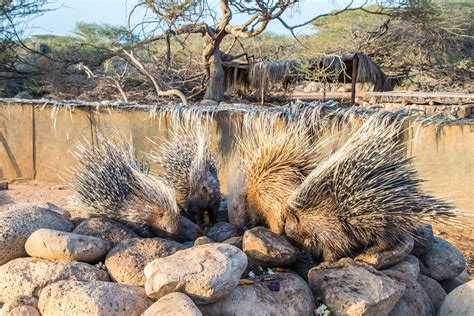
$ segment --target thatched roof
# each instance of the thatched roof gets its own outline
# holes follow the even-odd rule
[[[235,89],[244,90],[255,90],[260,91],[267,90],[279,85],[285,86],[303,80],[334,82],[351,82],[352,73],[355,56],[358,60],[357,73],[357,83],[370,84],[373,91],[388,91],[393,89],[394,81],[385,75],[380,66],[367,56],[361,53],[352,53],[341,56],[334,56],[320,57],[303,60],[293,60],[273,62],[262,61],[250,64],[229,63],[224,65],[226,80],[226,90],[231,90]]]

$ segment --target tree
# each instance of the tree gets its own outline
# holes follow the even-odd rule
[[[458,87],[465,90],[467,85],[472,85],[472,79],[474,75],[474,67],[472,49],[474,45],[474,25],[472,21],[474,10],[474,3],[469,0],[435,0],[431,1],[414,1],[402,7],[383,7],[375,5],[358,10],[343,13],[335,17],[322,18],[314,24],[318,31],[306,45],[318,45],[324,52],[339,53],[349,50],[365,52],[391,74],[398,74],[403,72],[410,71],[411,77],[423,90],[435,90]]]
[[[25,25],[25,21],[33,17],[41,14],[50,10],[46,6],[49,0],[2,0],[0,3],[0,82],[10,82],[21,79],[25,76],[17,67],[18,64],[24,62],[21,50],[26,51],[33,51],[33,49],[24,44],[22,37]],[[41,50],[36,53],[41,54]]]
[[[218,10],[212,10],[212,1],[198,0],[141,0],[140,5],[145,6],[159,18],[160,23],[164,23],[165,27],[159,27],[160,32],[140,42],[123,49],[128,50],[163,39],[169,40],[171,36],[176,37],[185,34],[199,34],[203,37],[204,46],[202,54],[202,60],[206,75],[207,84],[204,98],[221,102],[224,98],[224,84],[225,79],[223,67],[223,62],[229,62],[245,56],[245,53],[235,55],[222,51],[221,44],[226,37],[231,36],[236,40],[255,37],[265,31],[270,22],[278,21],[293,32],[297,28],[313,23],[318,17],[294,26],[289,26],[282,17],[284,13],[295,8],[300,0],[257,0],[253,1],[243,0],[218,0]],[[237,14],[246,21],[239,24],[234,24],[233,20]],[[350,2],[341,12],[352,8],[354,1]],[[340,11],[324,14],[324,16],[337,15]],[[363,3],[359,8],[367,3]]]

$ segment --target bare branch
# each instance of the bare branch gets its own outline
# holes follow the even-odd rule
[[[184,105],[188,105],[187,99],[183,93],[177,89],[171,89],[164,91],[161,89],[156,79],[143,65],[134,55],[133,52],[129,52],[125,50],[121,51],[131,63],[141,72],[149,78],[152,82],[155,88],[156,92],[158,96],[178,96],[181,100]]]

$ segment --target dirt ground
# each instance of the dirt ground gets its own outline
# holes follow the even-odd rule
[[[10,184],[8,190],[0,190],[0,210],[5,208],[14,203],[29,202],[35,202],[42,203],[49,202],[61,207],[67,208],[67,199],[73,192],[65,185],[48,184],[33,182],[24,182],[22,183]],[[434,228],[435,234],[449,241],[462,251],[466,259],[469,274],[471,279],[474,277],[474,229],[460,226],[455,226],[439,225]],[[73,217],[75,213],[71,210]]]

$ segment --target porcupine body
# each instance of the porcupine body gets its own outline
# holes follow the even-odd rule
[[[243,135],[238,141],[238,146],[228,177],[228,195],[229,221],[239,227],[249,224],[250,226],[265,225],[269,227],[271,231],[277,234],[283,234],[287,201],[291,194],[303,181],[306,176],[314,169],[319,158],[317,147],[313,146],[311,139],[306,127],[301,124],[285,124],[281,118],[261,113],[257,117],[251,114],[244,117],[243,130]]]
[[[78,209],[86,212],[89,217],[105,217],[115,219],[129,224],[135,228],[150,227],[153,232],[166,237],[174,237],[179,231],[179,212],[173,192],[161,179],[144,173],[134,157],[133,149],[130,145],[118,144],[99,135],[99,145],[80,145],[76,155],[82,169],[75,173],[75,180],[72,186],[74,191],[71,201],[73,206]]]
[[[336,151],[318,165],[292,195],[287,206],[287,216],[285,224],[285,232],[288,237],[300,246],[310,251],[313,255],[322,257],[323,261],[335,261],[343,257],[356,255],[360,251],[376,252],[390,248],[397,244],[401,235],[405,233],[411,234],[417,225],[427,220],[439,220],[450,217],[452,210],[448,204],[428,196],[420,190],[420,181],[410,163],[410,159],[405,156],[406,150],[405,145],[398,140],[398,135],[402,129],[402,124],[376,115],[365,121],[359,129]]]
[[[205,221],[204,215],[207,213],[212,224],[216,222],[221,199],[220,184],[218,177],[218,171],[215,154],[211,150],[209,146],[210,141],[207,128],[199,122],[193,122],[194,124],[186,123],[172,134],[171,140],[161,142],[150,156],[151,159],[159,163],[163,168],[162,176],[169,185],[174,189],[177,203],[181,210],[192,220],[199,225],[203,225]]]

